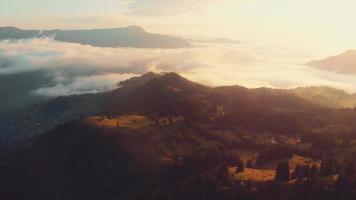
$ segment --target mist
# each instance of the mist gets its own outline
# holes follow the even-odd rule
[[[306,66],[302,63],[325,56],[330,52],[322,52],[304,48],[283,46],[257,45],[251,43],[235,44],[194,43],[192,48],[174,49],[150,49],[128,48],[102,48],[70,43],[57,42],[50,38],[32,39],[0,42],[0,76],[9,76],[33,72],[40,72],[45,81],[40,84],[35,84],[28,94],[50,97],[89,93],[97,93],[111,90],[117,87],[118,82],[134,76],[141,75],[150,71],[157,72],[176,72],[189,79],[210,86],[233,85],[239,85],[252,88],[259,87],[284,88],[290,88],[302,86],[318,86],[325,85],[342,89],[352,92],[356,91],[356,81],[353,75],[335,73]]]

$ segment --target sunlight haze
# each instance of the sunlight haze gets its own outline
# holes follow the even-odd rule
[[[5,26],[15,26],[19,28],[43,30],[52,29],[87,29],[123,27],[133,25],[139,26],[150,32],[166,34],[192,40],[193,49],[186,49],[166,51],[159,53],[173,55],[181,53],[185,60],[161,63],[165,58],[155,57],[156,61],[152,63],[144,63],[141,69],[157,71],[176,71],[188,77],[205,84],[214,85],[230,85],[237,84],[249,87],[259,87],[264,86],[278,88],[287,88],[312,85],[327,85],[350,91],[356,91],[354,84],[354,75],[342,75],[328,71],[307,68],[304,64],[314,60],[318,60],[342,53],[349,49],[356,48],[356,28],[353,24],[353,19],[356,19],[356,2],[351,0],[272,0],[268,1],[254,0],[108,0],[82,0],[74,1],[64,0],[60,1],[48,0],[1,0],[0,5],[0,25]],[[235,41],[239,44],[231,45],[227,44],[219,45],[196,43],[194,41],[209,41],[217,38],[222,38]],[[145,57],[156,54],[163,50],[148,50],[144,52],[140,51]],[[106,53],[106,48],[99,50]],[[111,59],[118,64],[119,60]],[[209,59],[204,55],[210,55]],[[163,64],[167,65],[162,69]]]
[[[173,0],[169,1],[161,0],[84,0],[73,1],[65,0],[60,1],[44,0],[1,0],[0,5],[1,24],[30,28],[73,28],[115,27],[132,24],[140,25],[148,30],[163,33],[172,33],[186,36],[225,37],[241,40],[264,41],[273,41],[279,43],[325,44],[331,45],[335,48],[352,48],[355,43],[356,28],[351,24],[356,17],[354,10],[356,2],[351,0],[301,0],[297,1],[291,0],[272,0],[268,1],[252,0],[197,0],[183,1]]]
[[[356,25],[356,0],[0,0],[0,200],[356,200]]]

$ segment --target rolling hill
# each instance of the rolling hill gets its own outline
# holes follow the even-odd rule
[[[324,87],[320,86],[322,87],[304,87],[288,90],[285,92],[289,92],[318,105],[334,108],[355,108],[356,106],[356,94],[351,94],[344,91],[324,86]]]
[[[356,50],[349,50],[341,54],[320,60],[312,61],[308,62],[307,65],[310,66],[318,68],[322,70],[325,70],[339,73],[348,74],[355,74],[356,72]]]
[[[313,199],[312,195],[319,194],[341,194],[337,185],[343,183],[341,179],[334,178],[338,173],[341,178],[347,165],[347,160],[352,159],[355,151],[356,110],[350,109],[339,109],[320,106],[283,90],[277,90],[265,88],[249,89],[238,86],[212,88],[192,82],[174,73],[149,73],[139,77],[135,77],[120,83],[117,89],[105,93],[59,97],[16,114],[9,122],[12,128],[4,130],[9,134],[1,139],[0,158],[0,194],[2,198],[10,200],[25,199],[67,199],[94,199],[178,199],[254,199],[258,200],[269,199]],[[282,162],[288,162],[287,171],[293,171],[310,165],[321,172],[304,176],[302,172],[287,177],[287,181],[274,180],[274,175],[278,174],[277,165]],[[247,167],[245,172],[237,171],[240,162]],[[13,135],[22,140],[9,140]],[[331,160],[335,156],[340,162]]]
[[[349,132],[354,130],[355,111],[351,109],[337,109],[316,104],[310,101],[306,95],[299,96],[283,90],[276,90],[263,88],[257,89],[249,89],[238,86],[211,88],[192,82],[174,73],[159,74],[149,73],[140,77],[136,77],[120,83],[119,88],[112,91],[103,93],[60,97],[50,100],[9,116],[7,122],[8,126],[3,126],[2,135],[35,135],[61,124],[78,119],[83,116],[99,115],[104,116],[115,116],[133,113],[149,116],[182,116],[193,121],[230,130],[244,130],[256,133],[260,132],[278,134],[302,134],[307,132],[306,130],[318,128],[321,130],[331,124],[339,124],[350,128]]]

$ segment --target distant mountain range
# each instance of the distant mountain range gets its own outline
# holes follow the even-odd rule
[[[334,56],[326,58],[321,60],[317,60],[309,62],[306,64],[309,66],[315,67],[324,70],[331,71],[339,73],[348,74],[355,74],[356,72],[356,50],[349,50],[339,55]]]
[[[190,43],[186,39],[166,35],[149,33],[140,27],[136,26],[130,26],[122,28],[103,29],[81,30],[58,30],[60,29],[52,30],[24,30],[13,27],[6,27],[0,28],[0,40],[4,40],[8,39],[12,40],[45,37],[54,37],[55,40],[62,42],[76,43],[85,45],[89,45],[97,47],[124,47],[147,48],[185,48],[190,47]]]

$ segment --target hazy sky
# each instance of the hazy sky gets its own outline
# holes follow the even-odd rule
[[[283,43],[323,45],[339,49],[352,48],[356,46],[356,27],[352,25],[356,16],[356,1],[352,0],[74,0],[0,0],[0,25],[5,26],[18,26],[26,28],[78,28],[111,27],[130,25],[139,25],[150,31],[195,37],[229,37],[237,40],[252,41],[263,41]]]
[[[356,81],[355,74],[341,74],[305,66],[307,62],[339,54],[347,50],[356,48],[356,27],[353,22],[356,17],[356,0],[350,0],[0,0],[0,26],[16,26],[21,28],[48,29],[54,28],[73,29],[116,27],[131,25],[138,25],[151,32],[165,33],[195,39],[202,39],[226,37],[243,42],[239,44],[192,43],[193,48],[181,49],[169,49],[99,48],[82,45],[57,42],[50,38],[0,42],[0,61],[4,60],[8,65],[0,69],[0,75],[23,73],[40,70],[47,76],[52,77],[52,83],[39,88],[34,88],[33,93],[50,96],[103,91],[113,88],[118,81],[134,75],[139,75],[149,71],[175,71],[194,81],[214,86],[221,85],[241,85],[249,87],[261,87],[288,88],[315,85],[327,85],[356,93]]]

